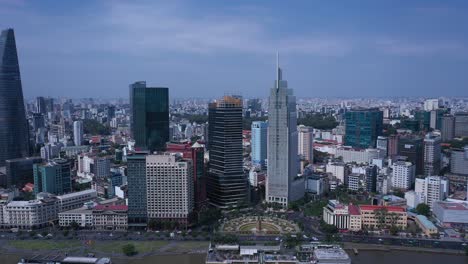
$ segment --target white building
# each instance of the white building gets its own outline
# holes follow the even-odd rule
[[[424,101],[424,111],[430,111],[439,109],[439,100],[437,99],[428,99]]]
[[[81,146],[83,141],[83,122],[80,120],[73,122],[73,130],[74,142],[75,146]]]
[[[422,198],[422,202],[428,205],[432,210],[433,206],[433,203],[437,201],[442,201],[448,196],[449,188],[448,180],[439,176],[429,176],[423,179],[416,179],[415,186],[415,192]]]
[[[373,159],[381,159],[385,158],[385,151],[384,151],[380,149],[371,149],[357,150],[352,148],[346,147],[341,147],[337,148],[335,153],[335,157],[342,157],[343,162],[350,163],[350,162],[363,163],[371,163]]]
[[[194,207],[193,167],[191,161],[185,160],[177,161],[175,155],[166,154],[161,155],[147,155],[146,160],[147,202],[147,213],[149,219],[172,221],[177,221],[183,224],[187,224]]]
[[[298,153],[302,159],[309,161],[311,163],[313,163],[313,141],[314,137],[313,128],[302,125],[301,125],[299,126],[298,127]]]
[[[410,208],[416,208],[418,204],[423,203],[422,193],[417,193],[414,191],[407,191],[409,192],[405,192],[406,205]]]
[[[347,171],[346,164],[343,162],[328,162],[326,166],[326,172],[329,173],[330,173],[338,180],[343,184],[345,184],[345,180],[347,175]]]
[[[110,176],[110,159],[106,157],[96,157],[93,162],[94,164],[94,170],[93,172],[95,177],[99,179],[105,178]]]
[[[392,179],[392,187],[398,189],[402,189],[407,190],[411,188],[413,183],[414,183],[415,177],[415,166],[410,162],[398,161],[393,164]]]

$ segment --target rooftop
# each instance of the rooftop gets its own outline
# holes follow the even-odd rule
[[[349,214],[352,215],[360,215],[359,208],[358,206],[354,205],[349,205],[348,208]]]
[[[423,226],[427,229],[437,229],[435,225],[430,221],[428,220],[426,216],[422,215],[417,215],[416,217]]]
[[[444,209],[447,210],[452,210],[467,211],[468,209],[468,203],[461,203],[447,202],[443,202],[437,201],[439,202],[435,202],[439,205]]]
[[[343,249],[337,247],[334,247],[330,248],[319,248],[314,251],[315,258],[316,258],[318,262],[331,263],[333,263],[329,261],[338,261],[349,260],[349,256],[348,255]]]
[[[405,208],[396,206],[387,206],[369,205],[359,205],[360,209],[363,210],[372,210],[372,211],[380,209],[386,209],[390,212],[406,212]]]

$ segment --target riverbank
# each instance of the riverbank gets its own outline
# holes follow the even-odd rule
[[[395,246],[391,245],[373,244],[369,244],[353,243],[347,242],[343,244],[343,248],[351,254],[353,254],[352,250],[356,249],[359,251],[386,251],[384,252],[397,251],[415,252],[422,253],[437,253],[455,255],[465,255],[465,252],[460,250],[451,250],[447,249],[429,248],[411,247]]]
[[[10,254],[20,256],[47,255],[72,255],[83,256],[89,254],[93,254],[100,257],[108,257],[122,259],[136,259],[158,255],[173,255],[196,254],[205,254],[207,250],[209,242],[205,241],[134,241],[130,240],[118,241],[99,241],[81,240],[77,241],[55,240],[0,240],[0,254]],[[122,252],[122,247],[128,244],[134,245],[137,252],[134,256],[128,257]]]

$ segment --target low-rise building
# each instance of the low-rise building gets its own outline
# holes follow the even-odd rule
[[[93,225],[95,229],[100,230],[126,230],[128,227],[128,206],[124,205],[97,205],[93,210]]]
[[[391,206],[362,205],[359,206],[362,219],[362,226],[366,228],[375,229],[389,228],[392,226],[396,226],[401,229],[405,229],[407,226],[407,213],[405,207]]]
[[[442,225],[447,227],[458,226],[468,226],[468,203],[464,203],[446,202],[438,201],[433,203],[433,213],[436,218]]]
[[[415,218],[415,220],[416,224],[420,227],[422,231],[425,235],[430,236],[434,234],[438,234],[438,230],[436,226],[430,221],[428,220],[426,216],[422,215],[417,215]]]

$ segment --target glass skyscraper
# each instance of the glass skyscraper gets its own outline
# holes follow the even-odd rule
[[[378,136],[382,136],[383,124],[383,112],[376,108],[372,108],[370,109],[354,109],[347,112],[345,114],[346,131],[345,134],[345,144],[352,147],[359,148],[367,148],[371,147],[375,149]]]
[[[141,152],[127,157],[127,170],[128,192],[128,218],[129,226],[132,226],[136,227],[141,226],[146,226],[147,220],[147,192],[146,169],[146,157],[148,153]]]
[[[71,184],[71,172],[70,161],[63,159],[55,159],[51,161],[44,164],[33,164],[34,182],[34,193],[46,192],[58,195],[68,193],[72,191]]]
[[[302,198],[304,196],[305,186],[303,178],[297,178],[299,170],[297,121],[296,106],[296,100],[292,89],[288,88],[287,81],[282,79],[282,71],[277,64],[277,78],[275,82],[275,86],[270,90],[268,114],[268,122],[269,126],[268,131],[267,172],[266,185],[266,201],[272,203],[278,203],[285,207],[292,201]]]
[[[29,156],[29,145],[28,126],[25,114],[24,102],[22,88],[18,58],[17,53],[14,33],[13,29],[3,30],[0,36],[0,166],[4,166],[6,160]]]
[[[260,165],[263,170],[266,166],[267,152],[267,143],[268,123],[263,121],[253,121],[251,127],[251,153],[252,163],[255,165]]]
[[[131,129],[135,143],[135,147],[140,150],[150,150],[148,151],[164,150],[166,144],[169,140],[169,96],[168,88],[160,88],[146,87],[146,82],[142,81],[130,85],[131,122]]]
[[[243,170],[242,121],[242,98],[231,96],[224,96],[221,100],[209,104],[209,129],[208,136],[210,144],[209,147],[209,168],[207,182],[207,192],[210,203],[220,208],[236,207],[247,199],[247,180],[246,175]]]

